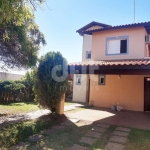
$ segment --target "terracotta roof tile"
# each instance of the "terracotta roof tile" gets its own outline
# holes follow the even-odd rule
[[[80,62],[70,63],[69,66],[98,66],[96,65],[101,66],[114,66],[123,65],[121,66],[126,65],[139,65],[137,66],[144,65],[150,65],[150,58],[144,58],[142,59],[130,59],[126,60],[128,59],[116,60],[110,60],[94,61],[88,61]]]
[[[82,33],[88,33],[86,34],[90,33],[100,31],[112,29],[125,28],[130,27],[143,26],[149,31],[150,21],[146,22],[144,22],[129,24],[122,25],[110,26],[103,27],[100,29],[94,29],[86,31],[82,31]]]

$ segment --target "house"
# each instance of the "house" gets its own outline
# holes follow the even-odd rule
[[[119,104],[126,110],[141,111],[150,111],[150,34],[150,22],[128,24],[124,25],[113,26],[101,23],[96,22],[92,22],[77,31],[83,38],[82,62],[69,63],[69,73],[74,74],[73,97],[73,101],[82,102],[88,102],[94,106],[110,108],[111,106]]]

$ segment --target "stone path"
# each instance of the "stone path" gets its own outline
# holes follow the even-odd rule
[[[99,139],[100,139],[102,134],[110,127],[110,125],[104,124],[99,124],[95,125],[90,131],[89,130],[85,136],[83,136],[79,142],[80,144],[81,142],[81,145],[78,144],[77,146],[77,144],[73,145],[74,146],[69,149],[70,150],[87,150],[87,148],[83,146],[80,146],[83,144],[86,144],[91,146],[92,145]]]
[[[64,111],[67,111],[74,110],[78,107],[82,107],[88,104],[82,104],[76,103],[68,106],[64,106]]]
[[[127,140],[127,136],[129,135],[130,130],[129,128],[117,127],[113,133],[109,140],[109,142],[106,146],[105,149],[110,150],[124,150],[125,145]]]

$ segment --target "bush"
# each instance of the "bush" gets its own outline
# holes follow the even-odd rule
[[[34,79],[33,74],[34,76],[33,72],[27,72],[25,76],[24,76],[22,80],[11,81],[7,80],[3,81],[0,81],[0,103],[5,103],[20,101],[33,101],[34,99],[33,90],[32,92],[33,84],[33,77]]]
[[[59,104],[65,92],[67,84],[67,78],[68,74],[67,69],[67,62],[65,58],[58,52],[50,52],[45,55],[45,56],[41,58],[37,71],[35,79],[34,88],[35,100],[44,108],[51,110],[51,112],[57,114],[58,112],[58,110]]]

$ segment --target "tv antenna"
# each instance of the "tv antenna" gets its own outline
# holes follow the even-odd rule
[[[135,7],[136,3],[135,5],[135,0],[134,1],[134,19],[133,23],[135,23]]]

